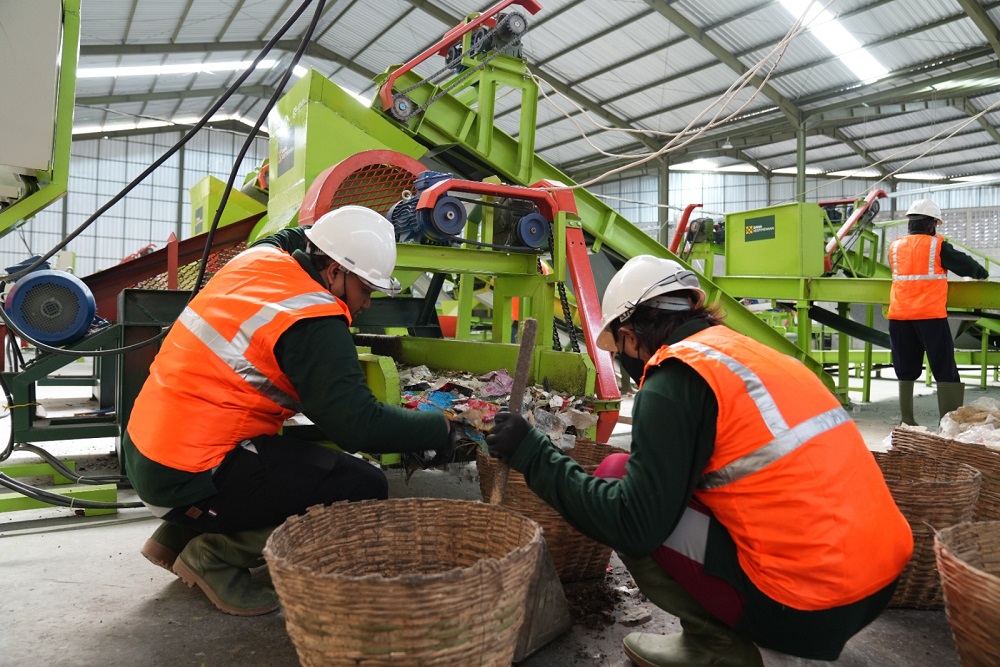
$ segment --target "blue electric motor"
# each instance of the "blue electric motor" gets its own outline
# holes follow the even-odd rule
[[[414,186],[415,192],[412,196],[393,205],[388,212],[387,217],[394,225],[397,241],[402,242],[441,244],[449,244],[464,228],[467,218],[467,213],[461,201],[455,197],[447,196],[440,197],[433,209],[417,211],[416,207],[421,193],[435,184],[454,177],[451,173],[424,171],[417,176]]]
[[[26,275],[16,282],[8,294],[4,306],[4,310],[18,329],[31,338],[48,345],[59,346],[78,340],[88,332],[95,318],[96,304],[92,293],[85,283],[71,274],[54,270],[39,270]]]

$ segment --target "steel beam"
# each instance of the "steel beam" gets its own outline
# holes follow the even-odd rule
[[[741,76],[750,70],[732,54],[720,44],[710,37],[700,28],[664,0],[644,0],[649,5],[675,26],[694,40],[711,54]],[[781,109],[790,122],[798,123],[800,119],[800,110],[792,101],[786,98],[769,84],[765,83],[763,79],[755,75],[749,78],[750,85],[759,88],[764,95]]]
[[[957,0],[969,18],[971,18],[992,48],[995,54],[1000,56],[1000,35],[997,26],[987,12],[987,10],[980,4],[980,0]]]
[[[957,108],[971,117],[978,116],[977,121],[981,128],[998,144],[1000,144],[1000,133],[987,119],[985,114],[979,116],[980,112],[969,99],[963,99]]]
[[[813,301],[876,304],[888,304],[892,280],[888,279],[835,277],[821,278],[716,276],[713,281],[727,293],[737,298],[748,297],[786,301],[806,300]],[[978,281],[948,281],[948,307],[962,309],[1000,309],[1000,282]]]

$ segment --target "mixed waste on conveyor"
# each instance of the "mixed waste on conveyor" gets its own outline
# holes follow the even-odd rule
[[[438,411],[442,412],[463,431],[454,460],[474,460],[477,447],[485,453],[485,435],[492,428],[495,415],[502,409],[507,408],[514,380],[505,367],[481,375],[465,372],[433,371],[426,366],[398,366],[402,403],[406,409]],[[554,443],[563,449],[571,449],[575,444],[577,435],[596,425],[597,419],[591,403],[585,398],[553,390],[540,384],[527,387],[521,412],[531,424],[548,434]],[[425,467],[434,457],[435,452],[425,452],[415,457],[406,457],[405,461],[408,472]]]

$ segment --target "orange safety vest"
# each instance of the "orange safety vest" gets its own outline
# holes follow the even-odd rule
[[[947,272],[941,265],[940,254],[944,238],[938,235],[912,234],[896,240],[890,245],[889,255],[892,278],[888,319],[905,320],[945,318],[948,289]]]
[[[343,316],[351,320],[347,306],[310,277],[290,255],[275,248],[253,248],[238,255],[219,271],[186,307],[163,342],[130,415],[127,432],[142,455],[165,466],[189,472],[211,470],[244,439],[277,432],[285,420],[300,411],[298,394],[274,357],[274,348],[281,334],[298,321],[313,317]]]
[[[646,370],[674,358],[691,366],[711,387],[719,404],[715,448],[694,494],[728,530],[736,544],[738,559],[745,573],[760,590],[779,603],[801,610],[822,610],[849,604],[879,591],[897,578],[912,554],[912,531],[892,499],[875,459],[868,450],[856,425],[827,388],[803,365],[751,339],[722,326],[713,326],[670,346],[663,346],[647,363]]]

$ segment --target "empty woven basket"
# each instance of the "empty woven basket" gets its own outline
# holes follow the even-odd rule
[[[934,531],[972,519],[980,489],[982,474],[970,466],[919,454],[894,451],[874,454],[895,502],[911,527],[914,541],[913,555],[902,573],[890,606],[920,609],[939,609],[944,604],[934,551]]]
[[[553,509],[533,492],[527,485],[522,474],[512,469],[509,474],[503,505],[536,521],[542,526],[546,544],[561,582],[571,582],[604,577],[611,555],[612,549],[583,535],[573,528]],[[608,454],[626,452],[622,449],[587,440],[577,439],[575,448],[565,451],[591,475]],[[484,499],[489,499],[493,486],[496,463],[491,457],[479,452],[476,459],[481,493]]]
[[[468,501],[416,498],[312,507],[305,515],[290,518],[269,537],[264,554],[286,618],[286,626],[303,665],[346,666],[424,666],[510,665],[524,612],[526,595],[542,545],[541,529],[535,522],[504,508]]]
[[[893,450],[913,452],[971,465],[982,473],[983,479],[979,499],[977,503],[974,520],[979,521],[1000,520],[1000,452],[992,450],[981,444],[963,443],[936,435],[903,427],[898,427],[892,431],[892,444]]]
[[[965,523],[942,530],[936,536],[935,549],[944,591],[947,617],[950,623],[961,663],[965,667],[992,667],[1000,663],[1000,521],[989,522]]]

